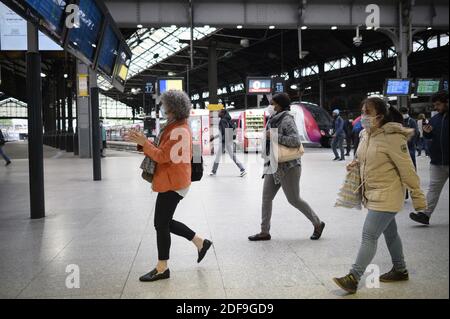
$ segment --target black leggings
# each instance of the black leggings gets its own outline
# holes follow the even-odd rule
[[[169,255],[171,243],[171,238],[170,233],[186,238],[188,241],[192,241],[195,235],[193,231],[184,224],[172,219],[178,204],[183,197],[173,191],[163,193],[159,193],[157,197],[154,218],[154,224],[157,234],[158,260],[169,260]]]

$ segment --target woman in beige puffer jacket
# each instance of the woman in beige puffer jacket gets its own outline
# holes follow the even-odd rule
[[[361,246],[355,263],[347,276],[340,278],[334,278],[335,283],[340,287],[350,293],[356,293],[359,280],[374,257],[376,252],[378,239],[383,233],[391,256],[393,264],[393,269],[379,278],[381,282],[390,282],[408,280],[409,276],[403,254],[402,243],[397,231],[395,216],[403,207],[406,189],[410,190],[414,208],[418,211],[423,211],[426,206],[426,201],[424,193],[420,188],[420,181],[410,156],[407,144],[409,137],[413,134],[412,130],[404,128],[402,115],[394,108],[387,105],[381,98],[369,98],[363,102],[362,115],[362,124],[365,129],[357,152],[357,160],[347,166],[349,170],[358,165],[361,173],[363,204],[369,211],[364,224]]]

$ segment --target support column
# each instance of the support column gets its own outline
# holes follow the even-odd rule
[[[68,115],[67,113],[68,121],[68,129],[66,137],[66,151],[68,152],[72,152],[74,151],[73,146],[74,146],[73,139],[74,139],[73,132],[73,91],[72,93],[73,85],[72,80],[68,80],[70,81],[67,81],[67,87],[65,88],[67,93]]]
[[[29,163],[30,204],[30,215],[31,219],[39,219],[45,217],[45,202],[44,179],[43,146],[42,107],[41,66],[41,59],[38,47],[39,40],[38,37],[38,30],[36,26],[28,22],[28,41],[27,64],[27,85],[28,107],[28,141]]]
[[[58,84],[60,95],[59,93],[60,98],[61,114],[61,125],[60,146],[60,150],[66,150],[66,89],[65,80],[60,80],[59,82],[58,80]]]
[[[90,88],[91,125],[92,129],[92,141],[93,169],[93,181],[101,181],[102,178],[101,173],[101,146],[102,140],[101,135],[99,113],[99,89],[97,85],[97,74],[90,70],[90,78],[89,76]]]
[[[75,137],[78,141],[78,151],[80,158],[91,158],[91,131],[90,127],[91,119],[91,113],[90,109],[89,96],[80,96],[80,84],[78,78],[77,80],[78,95],[77,100],[77,136]],[[88,76],[88,67],[80,61],[77,61],[77,77],[82,76]],[[88,90],[88,86],[81,88],[83,90]]]
[[[410,20],[411,16],[410,12],[411,8],[410,4],[405,1],[401,1],[399,4],[399,32],[398,36],[399,38],[397,52],[398,52],[397,61],[397,78],[408,78],[408,58],[411,52],[412,33]],[[408,107],[409,96],[402,96],[398,98],[398,107]]]
[[[324,79],[322,78],[320,78],[319,83],[319,101],[320,107],[325,108],[325,99],[326,95],[325,90],[325,86]]]
[[[218,83],[217,60],[217,44],[215,41],[211,41],[209,45],[208,64],[208,71],[209,103],[212,104],[218,104],[218,97],[217,93],[218,87]]]

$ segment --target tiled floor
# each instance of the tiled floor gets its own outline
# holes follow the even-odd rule
[[[170,266],[172,275],[170,280],[153,283],[140,283],[138,277],[152,268],[156,260],[155,233],[152,220],[155,194],[151,193],[149,184],[140,179],[139,165],[142,157],[138,154],[110,151],[103,161],[103,182],[92,182],[92,160],[77,159],[69,154],[46,148],[45,154],[46,218],[41,220],[29,220],[28,163],[23,155],[24,145],[8,145],[7,151],[15,161],[9,168],[0,167],[0,298],[449,298],[449,200],[447,184],[430,227],[417,226],[407,218],[412,204],[407,202],[404,211],[397,217],[411,279],[408,283],[382,284],[379,289],[366,288],[363,281],[357,295],[345,296],[331,281],[332,277],[346,274],[355,257],[360,241],[365,212],[333,208],[336,195],[345,174],[344,163],[331,162],[332,156],[328,150],[308,149],[304,159],[301,186],[302,195],[327,224],[323,238],[315,243],[308,239],[313,229],[307,220],[288,204],[282,193],[275,198],[271,242],[250,243],[246,237],[259,231],[262,183],[261,176],[261,163],[257,154],[239,155],[248,167],[249,175],[239,179],[237,168],[228,161],[220,167],[217,177],[205,176],[201,182],[193,184],[188,196],[181,203],[175,217],[213,241],[214,246],[200,266],[196,262],[196,250],[192,244],[173,236]],[[382,237],[374,263],[384,271],[390,270],[390,258]],[[68,289],[65,284],[71,274],[65,271],[69,265],[78,265],[80,272],[80,288]],[[425,190],[428,184],[428,159],[418,158],[420,176]],[[212,159],[207,157],[208,171]]]

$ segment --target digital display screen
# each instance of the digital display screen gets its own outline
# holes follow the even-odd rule
[[[0,2],[0,51],[27,51],[27,21],[6,6]],[[60,46],[47,36],[40,32],[39,33],[39,50],[46,51],[54,50],[57,51],[63,50]]]
[[[183,90],[183,79],[159,79],[158,83],[159,85],[159,94],[161,94],[169,90]]]
[[[78,27],[72,28],[69,37],[69,43],[71,47],[80,52],[91,62],[93,62],[95,54],[103,17],[102,13],[94,0],[80,0],[79,6],[80,20],[80,24]]]
[[[119,58],[117,64],[117,69],[116,73],[117,75],[116,79],[122,84],[124,84],[127,78],[131,61],[131,58],[125,50],[122,50],[120,54],[119,53]]]
[[[432,95],[436,93],[440,90],[441,84],[441,80],[439,79],[418,79],[417,82],[417,91],[416,89],[417,95]]]
[[[272,91],[272,79],[270,78],[253,79],[249,78],[248,81],[248,88],[247,90],[248,94],[270,94]]]
[[[105,30],[98,62],[98,67],[109,76],[112,76],[114,69],[115,64],[118,53],[119,40],[112,27],[108,25]],[[126,79],[126,73],[125,76]]]
[[[42,19],[45,20],[47,29],[52,32],[60,36],[61,36],[64,27],[64,23],[65,9],[67,2],[66,0],[25,0],[25,2],[41,15]]]
[[[391,96],[397,96],[410,95],[411,81],[406,79],[389,79],[388,81],[387,79],[386,90],[386,95]]]

